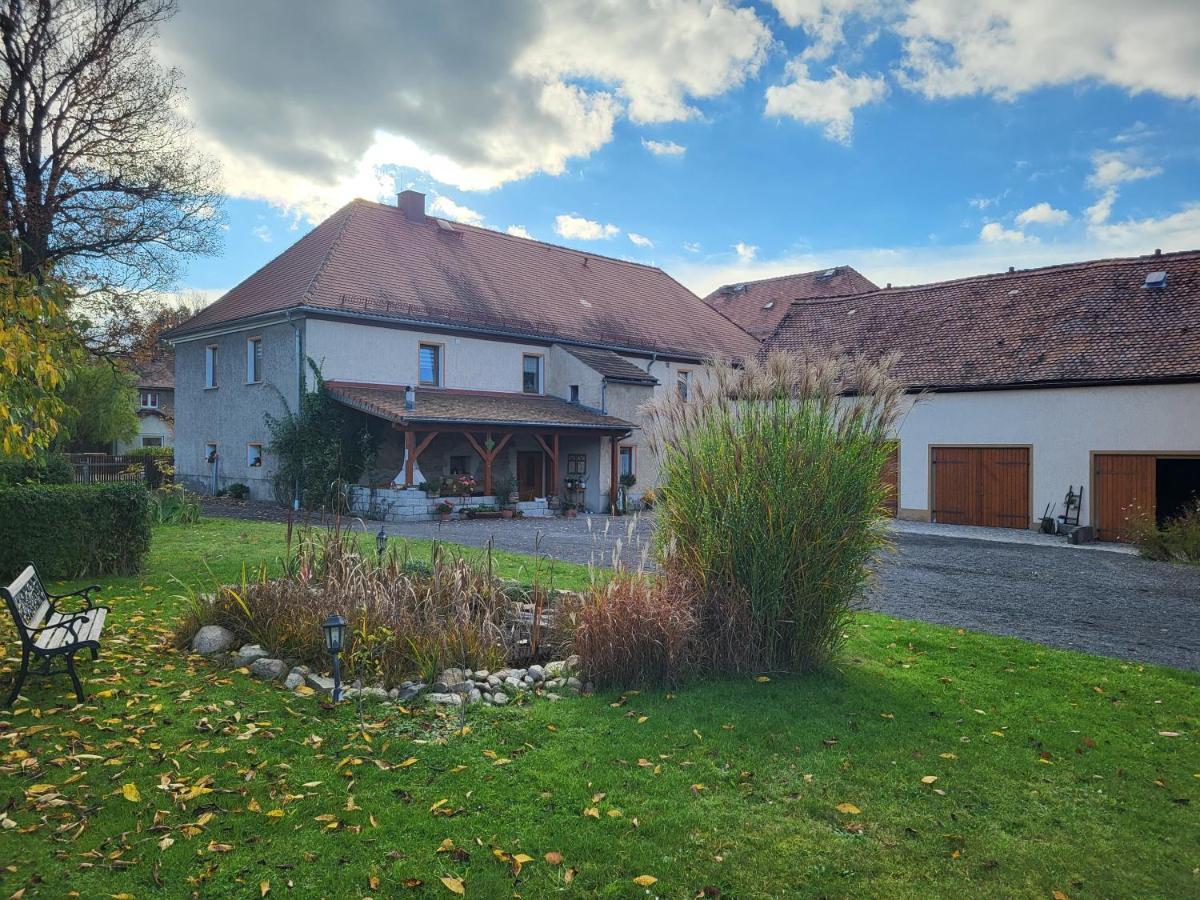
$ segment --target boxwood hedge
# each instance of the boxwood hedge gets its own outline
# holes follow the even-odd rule
[[[33,562],[45,578],[71,578],[111,574],[132,574],[138,572],[150,544],[149,500],[146,487],[133,483],[88,484],[32,484],[0,487],[0,578],[6,583],[12,580],[28,562]]]

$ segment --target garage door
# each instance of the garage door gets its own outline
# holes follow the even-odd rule
[[[888,494],[881,508],[885,514],[894,518],[898,515],[899,444],[893,446],[887,460],[882,469],[881,477]]]
[[[1124,539],[1128,519],[1140,512],[1155,515],[1156,479],[1156,460],[1155,456],[1136,454],[1095,454],[1094,459],[1094,472],[1095,522],[1098,539],[1112,541]]]
[[[933,521],[948,524],[1020,528],[1029,528],[1031,523],[1029,504],[1029,449],[1022,447],[933,447]]]

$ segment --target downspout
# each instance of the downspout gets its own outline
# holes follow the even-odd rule
[[[305,384],[304,367],[304,351],[303,330],[295,323],[294,310],[288,309],[286,317],[287,324],[292,327],[295,337],[295,356],[297,393],[296,397],[295,414],[299,416],[302,404]],[[297,476],[293,488],[293,510],[300,510],[302,484],[301,479]]]

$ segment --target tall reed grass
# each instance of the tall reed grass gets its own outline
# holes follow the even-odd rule
[[[880,508],[887,495],[881,477],[901,408],[902,388],[889,374],[892,360],[875,363],[859,357],[776,353],[740,368],[715,363],[696,378],[688,401],[669,393],[644,406],[653,449],[660,457],[661,484],[657,491],[657,550],[665,584],[678,596],[695,598],[702,665],[716,671],[800,670],[823,664],[837,649],[849,612],[862,597],[871,574],[873,557],[885,544]]]

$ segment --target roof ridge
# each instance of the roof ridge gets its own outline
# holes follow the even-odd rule
[[[828,266],[802,272],[797,272],[757,279],[751,279],[723,284],[714,289],[708,296],[718,293],[728,288],[743,285],[756,285],[793,278],[801,278],[814,276],[831,270],[838,271],[846,269],[853,269],[853,267],[845,264],[841,264],[834,266]],[[866,277],[858,273],[862,277]]]
[[[534,244],[553,249],[605,261],[649,270],[667,274],[661,267],[649,264],[565,246],[531,237],[527,238],[494,229],[462,222],[442,216],[431,216],[426,214],[429,219],[442,219],[458,227],[486,233],[510,240]],[[352,203],[361,203],[392,211],[398,211],[397,207],[382,202],[356,198]]]

